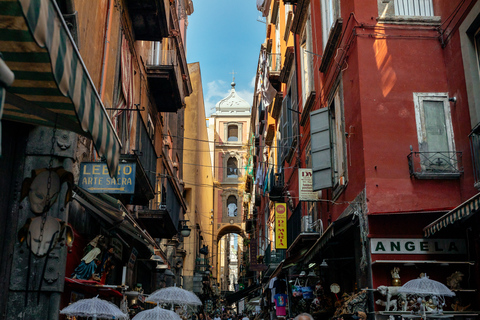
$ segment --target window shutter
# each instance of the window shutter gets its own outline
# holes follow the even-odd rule
[[[331,158],[331,149],[329,123],[329,108],[321,108],[310,113],[311,139],[311,151],[313,175],[312,181],[313,185],[313,191],[318,191],[323,189],[332,187]]]
[[[292,82],[291,87],[291,106],[290,109],[298,111],[296,112],[289,110],[290,112],[291,121],[292,125],[291,134],[290,147],[295,139],[298,132],[298,113],[299,109],[298,105],[297,88],[297,83],[296,72],[293,72]]]
[[[433,16],[433,7],[432,0],[395,0],[394,5],[395,15],[413,16]]]
[[[281,124],[282,128],[281,132],[282,136],[281,138],[282,154],[282,158],[281,156],[282,162],[283,162],[288,151],[288,143],[290,138],[288,132],[289,121],[288,120],[288,108],[290,104],[289,101],[290,97],[288,95],[283,99],[282,106],[282,120]]]

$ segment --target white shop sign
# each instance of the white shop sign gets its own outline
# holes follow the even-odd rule
[[[397,239],[371,238],[371,253],[374,254],[466,254],[466,245],[464,239]]]
[[[318,194],[317,192],[313,192],[312,177],[312,169],[306,168],[307,169],[303,168],[304,169],[299,168],[298,170],[299,178],[299,200],[302,201],[313,201],[318,200]]]

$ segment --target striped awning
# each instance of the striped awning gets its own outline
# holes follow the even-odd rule
[[[7,65],[15,73],[15,82],[7,90],[2,119],[36,125],[49,126],[74,132],[91,138],[99,155],[105,157],[111,174],[115,174],[118,163],[121,145],[113,126],[70,34],[54,0],[0,0],[0,50]]]
[[[474,196],[460,205],[433,222],[423,229],[424,235],[425,237],[429,237],[444,228],[460,220],[470,216],[475,213],[480,209],[480,192]]]

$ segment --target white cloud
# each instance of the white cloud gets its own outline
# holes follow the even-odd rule
[[[207,83],[206,88],[206,93],[204,99],[206,115],[209,116],[214,110],[216,103],[227,96],[229,92],[228,84],[224,81],[220,80],[217,80]]]

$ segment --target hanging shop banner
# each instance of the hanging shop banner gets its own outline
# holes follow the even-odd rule
[[[275,249],[287,249],[287,214],[286,203],[275,203]]]
[[[371,250],[372,254],[466,254],[466,245],[464,239],[395,239],[373,238],[371,241]]]
[[[80,163],[80,169],[79,186],[91,193],[133,194],[135,187],[135,179],[136,163],[120,163],[118,166],[117,178],[112,178],[110,177],[107,164],[102,162],[91,162],[89,163]]]
[[[318,200],[318,197],[317,192],[313,192],[312,177],[313,173],[311,168],[304,168],[302,169],[298,169],[299,177],[299,200],[302,201],[313,201]]]

